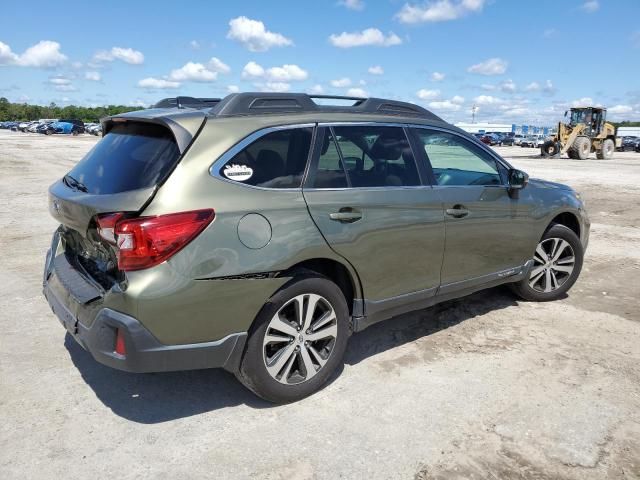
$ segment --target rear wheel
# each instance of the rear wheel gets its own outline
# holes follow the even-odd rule
[[[610,139],[605,139],[602,143],[601,147],[596,154],[598,159],[611,159],[615,150],[615,146],[614,142]]]
[[[552,140],[548,140],[542,145],[541,150],[541,154],[545,157],[552,157],[558,154],[559,152],[558,145]]]
[[[583,260],[583,247],[577,235],[570,229],[562,225],[554,224],[546,231],[536,248],[533,258],[534,263],[527,277],[519,282],[511,284],[512,289],[523,299],[531,301],[551,301],[560,298],[573,286],[581,271]]]
[[[349,335],[349,313],[345,299],[338,286],[324,277],[311,274],[293,279],[269,299],[259,314],[250,334],[237,377],[245,386],[264,399],[276,403],[286,403],[299,400],[319,390],[342,363]]]
[[[573,158],[583,160],[587,160],[591,151],[591,140],[587,137],[577,137],[574,141],[571,150],[573,150],[574,156]]]

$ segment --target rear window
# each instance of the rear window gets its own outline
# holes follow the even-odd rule
[[[127,123],[126,125],[116,125],[109,132],[68,174],[86,186],[88,193],[95,194],[112,194],[151,187],[163,181],[177,163],[180,153],[177,145],[170,131],[160,125]]]
[[[299,188],[305,171],[313,132],[313,128],[289,128],[265,134],[238,153],[222,167],[220,172],[223,178],[245,184],[267,188]]]

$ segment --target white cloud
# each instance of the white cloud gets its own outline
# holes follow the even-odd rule
[[[229,24],[230,28],[226,37],[240,43],[252,52],[259,52],[266,51],[273,47],[280,47],[294,45],[291,40],[279,33],[275,33],[267,30],[263,22],[250,19],[245,16],[241,16],[230,20]]]
[[[270,82],[280,82],[301,81],[308,78],[308,72],[297,65],[293,64],[287,64],[266,69],[252,60],[244,66],[241,76],[244,78],[264,78]]]
[[[53,85],[67,85],[71,84],[71,80],[63,76],[55,76],[49,78],[48,82]]]
[[[236,85],[228,85],[227,88],[227,92],[230,93],[236,93],[240,92],[240,88]]]
[[[473,73],[490,76],[493,75],[500,75],[505,73],[508,66],[508,62],[499,58],[491,58],[483,62],[473,65],[467,69],[468,72]]]
[[[380,65],[375,65],[377,66],[372,66],[368,68],[368,73],[374,75],[382,75],[384,74],[384,70],[383,69]]]
[[[631,106],[625,105],[615,105],[615,106],[608,108],[608,112],[614,114],[623,114],[630,113],[634,110]]]
[[[339,48],[348,48],[366,46],[372,46],[387,47],[402,44],[402,39],[392,32],[391,32],[386,36],[379,30],[375,28],[368,28],[359,32],[343,32],[338,35],[334,34],[330,35],[329,40],[332,45]]]
[[[516,84],[510,79],[506,81],[501,83],[500,87],[501,91],[505,92],[506,93],[514,93],[517,89]]]
[[[337,4],[343,6],[346,8],[352,10],[360,11],[364,9],[365,3],[361,0],[339,0]]]
[[[74,86],[70,84],[63,84],[59,85],[55,85],[54,88],[55,90],[60,91],[70,92],[77,91],[77,88]]]
[[[457,95],[455,95],[451,100],[452,103],[459,104],[463,104],[465,100],[464,97]]]
[[[148,77],[143,79],[138,82],[138,86],[142,88],[151,89],[174,89],[180,87],[180,82],[172,81],[152,77]]]
[[[189,46],[194,50],[199,50],[201,47],[200,43],[196,40],[192,40],[189,42]]]
[[[492,91],[496,90],[497,87],[495,85],[489,84],[482,84],[481,87],[483,90],[488,91]]]
[[[101,76],[99,72],[91,71],[89,71],[85,73],[85,79],[92,81],[101,81]]]
[[[269,82],[265,83],[258,83],[254,84],[262,91],[267,92],[286,92],[290,90],[291,86],[289,83],[283,82]]]
[[[144,55],[139,51],[130,48],[112,47],[111,50],[104,50],[96,52],[93,57],[93,61],[98,63],[105,62],[111,62],[115,60],[120,60],[126,63],[134,65],[139,65],[144,63]]]
[[[487,95],[480,95],[474,99],[474,102],[479,105],[500,105],[505,103],[505,101],[499,98],[493,96]]]
[[[446,75],[442,73],[438,72],[433,72],[430,77],[432,81],[437,82],[443,81],[444,80]]]
[[[265,73],[267,78],[272,81],[300,81],[305,80],[308,76],[308,72],[294,64],[286,64],[279,67],[272,67],[267,69]]]
[[[368,97],[368,91],[367,93],[364,89],[358,88],[349,88],[346,93],[347,96],[358,97]]]
[[[140,107],[146,108],[149,104],[141,99],[138,98],[129,102],[129,106]]]
[[[308,93],[311,94],[320,95],[324,93],[324,89],[321,84],[317,84],[308,89]]]
[[[573,107],[590,106],[594,104],[593,99],[590,97],[582,97],[582,98],[575,100],[571,102],[571,106]]]
[[[67,56],[60,52],[60,44],[54,41],[44,40],[28,48],[21,54],[15,54],[7,44],[0,42],[0,65],[14,65],[26,67],[49,68],[55,67],[64,63],[68,60]]]
[[[172,70],[167,79],[174,82],[192,81],[195,82],[211,82],[216,80],[218,74],[207,69],[203,64],[191,62],[187,62],[182,68]]]
[[[250,60],[244,67],[241,76],[244,78],[254,78],[261,77],[265,74],[264,68],[255,62]]]
[[[438,22],[455,20],[471,13],[479,13],[483,8],[486,2],[485,0],[437,0],[425,3],[421,5],[405,3],[401,9],[394,17],[402,23],[411,24],[431,22]]]
[[[352,82],[349,78],[345,77],[343,78],[338,79],[334,80],[331,80],[330,84],[334,87],[338,88],[342,88],[350,86]]]
[[[231,70],[229,66],[216,57],[212,57],[208,63],[209,69],[215,72],[219,73],[226,74],[230,73]]]
[[[525,88],[525,91],[533,91],[531,92],[539,91],[541,87],[540,87],[539,83],[534,81],[534,82],[529,83]]]
[[[429,103],[428,106],[433,109],[443,111],[458,111],[461,109],[461,105],[450,100],[446,100],[442,101],[434,101]]]
[[[581,7],[584,11],[588,13],[592,13],[596,12],[599,8],[600,6],[598,1],[596,0],[591,0],[583,3]]]
[[[546,80],[543,90],[545,93],[553,95],[556,91],[556,89],[553,84],[551,80]]]
[[[437,98],[440,94],[440,90],[435,90],[421,89],[416,92],[416,96],[420,99],[423,100],[427,100]]]

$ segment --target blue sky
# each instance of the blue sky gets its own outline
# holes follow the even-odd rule
[[[89,105],[118,104],[147,105],[169,95],[223,96],[231,91],[280,90],[389,97],[420,103],[450,121],[469,121],[475,104],[479,121],[545,123],[557,122],[566,108],[576,102],[607,105],[610,118],[640,120],[640,0],[542,0],[532,1],[496,0],[446,0],[240,1],[230,2],[194,1],[175,3],[152,1],[83,2],[71,8],[57,3],[34,1],[5,3],[0,21],[0,95],[15,101]]]

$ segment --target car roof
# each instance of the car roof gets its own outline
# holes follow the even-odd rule
[[[414,104],[389,99],[373,98],[317,96],[298,93],[247,92],[228,95],[222,99],[183,97],[168,98],[160,101],[153,108],[120,114],[102,119],[102,124],[105,135],[117,123],[129,121],[141,121],[160,124],[171,129],[176,139],[180,151],[184,151],[201,127],[204,120],[213,121],[231,119],[245,119],[256,124],[256,129],[289,124],[359,122],[415,124],[438,126],[468,134],[462,130],[448,123],[428,110]],[[313,99],[348,101],[352,105],[322,105]]]

